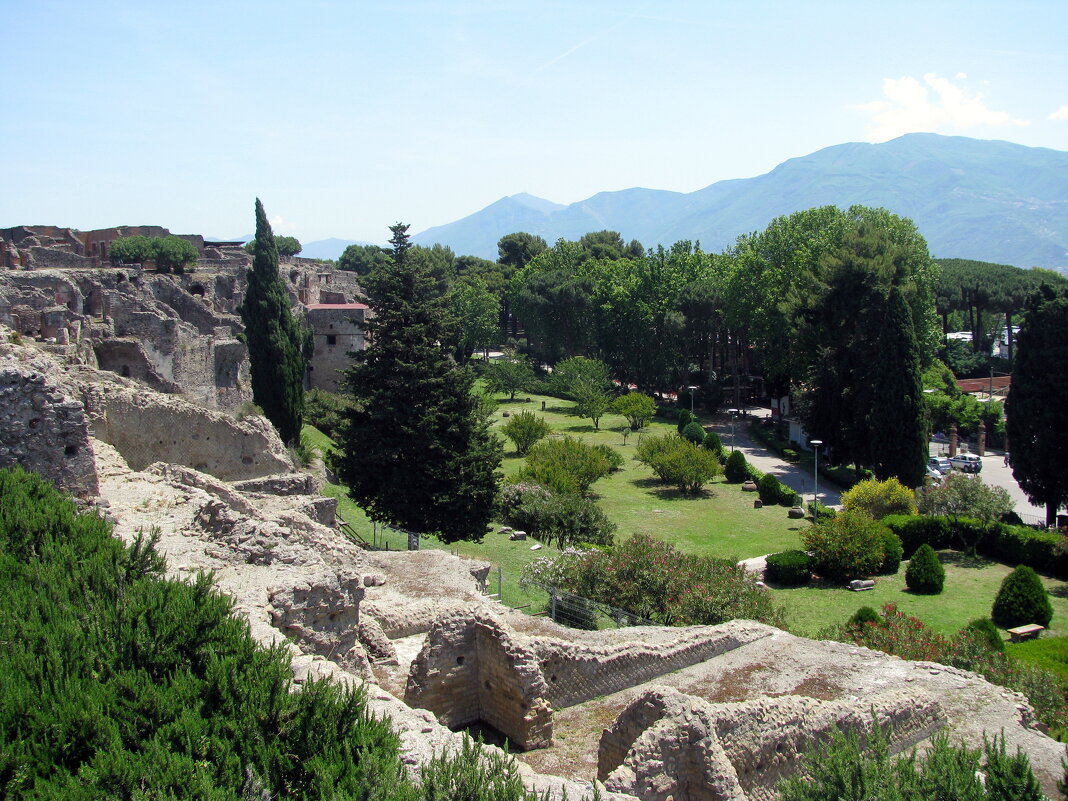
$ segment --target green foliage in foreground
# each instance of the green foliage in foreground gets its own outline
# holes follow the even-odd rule
[[[612,464],[603,451],[574,437],[566,436],[539,441],[531,447],[526,456],[526,466],[520,475],[522,479],[542,485],[557,493],[586,493],[593,483],[611,472]]]
[[[823,629],[815,638],[851,642],[913,661],[931,661],[978,673],[992,683],[1015,690],[1027,696],[1038,718],[1050,727],[1052,735],[1064,735],[1068,730],[1068,705],[1060,682],[1050,672],[1016,660],[991,644],[987,633],[968,626],[952,637],[945,637],[929,628],[918,618],[901,613],[894,604],[885,604],[879,623],[850,623]]]
[[[143,798],[220,800],[262,798],[415,801],[419,799],[528,799],[513,770],[497,758],[482,762],[470,743],[458,753],[436,759],[423,774],[423,787],[413,786],[399,757],[398,739],[385,722],[368,715],[362,693],[311,680],[294,693],[286,651],[259,647],[251,638],[246,623],[232,616],[232,602],[214,590],[209,576],[201,575],[189,583],[162,580],[163,560],[144,537],[127,547],[111,536],[109,524],[93,514],[76,515],[74,505],[37,477],[18,469],[0,471],[0,677],[0,797],[51,799]]]
[[[1021,750],[1010,756],[1006,750],[1003,736],[984,742],[983,749],[970,749],[963,743],[954,746],[944,734],[935,735],[929,750],[919,759],[915,756],[891,758],[889,735],[876,722],[864,749],[856,733],[833,730],[828,741],[816,745],[805,757],[803,767],[805,775],[785,780],[779,786],[782,801],[925,801],[951,798],[959,801],[1043,801],[1044,797],[1026,755]]]

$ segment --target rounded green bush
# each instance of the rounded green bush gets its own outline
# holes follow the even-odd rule
[[[701,446],[718,454],[722,452],[723,448],[722,443],[718,435],[713,430],[706,433]]]
[[[769,473],[763,475],[757,483],[759,497],[764,504],[777,504],[782,496],[782,486],[778,479],[773,475]]]
[[[768,582],[784,586],[797,586],[807,583],[811,577],[811,561],[809,556],[806,552],[798,550],[790,550],[768,555],[765,577]]]
[[[847,621],[847,625],[858,627],[869,623],[882,624],[882,619],[876,610],[869,606],[864,606],[859,608]]]
[[[1044,627],[1048,626],[1054,613],[1046,590],[1038,576],[1032,568],[1021,565],[1006,577],[1003,581],[993,605],[991,617],[996,625],[1006,628],[1035,623]]]
[[[945,572],[935,551],[925,543],[919,547],[913,555],[906,570],[905,579],[907,587],[912,591],[923,594],[937,594],[941,592],[944,586]]]
[[[702,425],[694,419],[686,425],[681,433],[683,437],[698,446],[702,445],[705,438],[705,431]]]
[[[992,620],[984,617],[973,620],[962,630],[962,633],[967,633],[974,636],[992,650],[1003,653],[1005,649],[1005,645],[1001,635]]]
[[[881,575],[892,575],[897,573],[903,557],[903,545],[900,537],[888,528],[883,535],[883,541],[884,555],[883,562],[878,572]]]
[[[731,483],[740,483],[746,481],[749,477],[748,469],[748,464],[743,453],[739,450],[735,450],[727,458],[724,472],[726,480]]]
[[[694,417],[688,409],[680,409],[678,412],[678,417],[677,430],[680,435],[684,435],[685,429],[694,418]]]

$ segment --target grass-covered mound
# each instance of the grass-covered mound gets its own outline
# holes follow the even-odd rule
[[[214,590],[207,575],[186,583],[162,579],[164,563],[147,537],[127,547],[111,535],[110,526],[94,514],[76,514],[74,504],[37,476],[18,470],[0,470],[0,740],[0,797],[7,798],[304,799],[526,798],[515,774],[496,761],[479,768],[474,750],[433,763],[419,789],[408,780],[398,754],[398,740],[386,722],[369,717],[361,693],[314,680],[293,693],[288,659],[281,649],[266,649],[253,642],[246,623],[231,616],[232,601]]]

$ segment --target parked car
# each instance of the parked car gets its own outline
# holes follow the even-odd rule
[[[950,472],[952,468],[950,461],[947,457],[941,456],[937,457],[930,457],[928,461],[928,467],[938,471],[943,475]]]
[[[979,456],[972,454],[959,454],[949,458],[951,466],[956,469],[966,473],[979,473],[982,468],[982,462]]]
[[[941,485],[943,480],[943,474],[938,470],[933,467],[929,466],[927,468],[927,477],[933,485]]]

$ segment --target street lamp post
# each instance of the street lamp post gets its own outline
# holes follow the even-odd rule
[[[735,447],[735,419],[739,409],[732,408],[728,410],[731,416],[731,451],[733,454]]]
[[[810,440],[810,444],[813,446],[815,455],[814,462],[814,499],[813,512],[814,522],[818,523],[818,450],[824,441],[816,439],[817,440]]]
[[[691,385],[686,387],[689,392],[691,400],[691,417],[694,412],[694,394],[699,387],[694,385]]]

